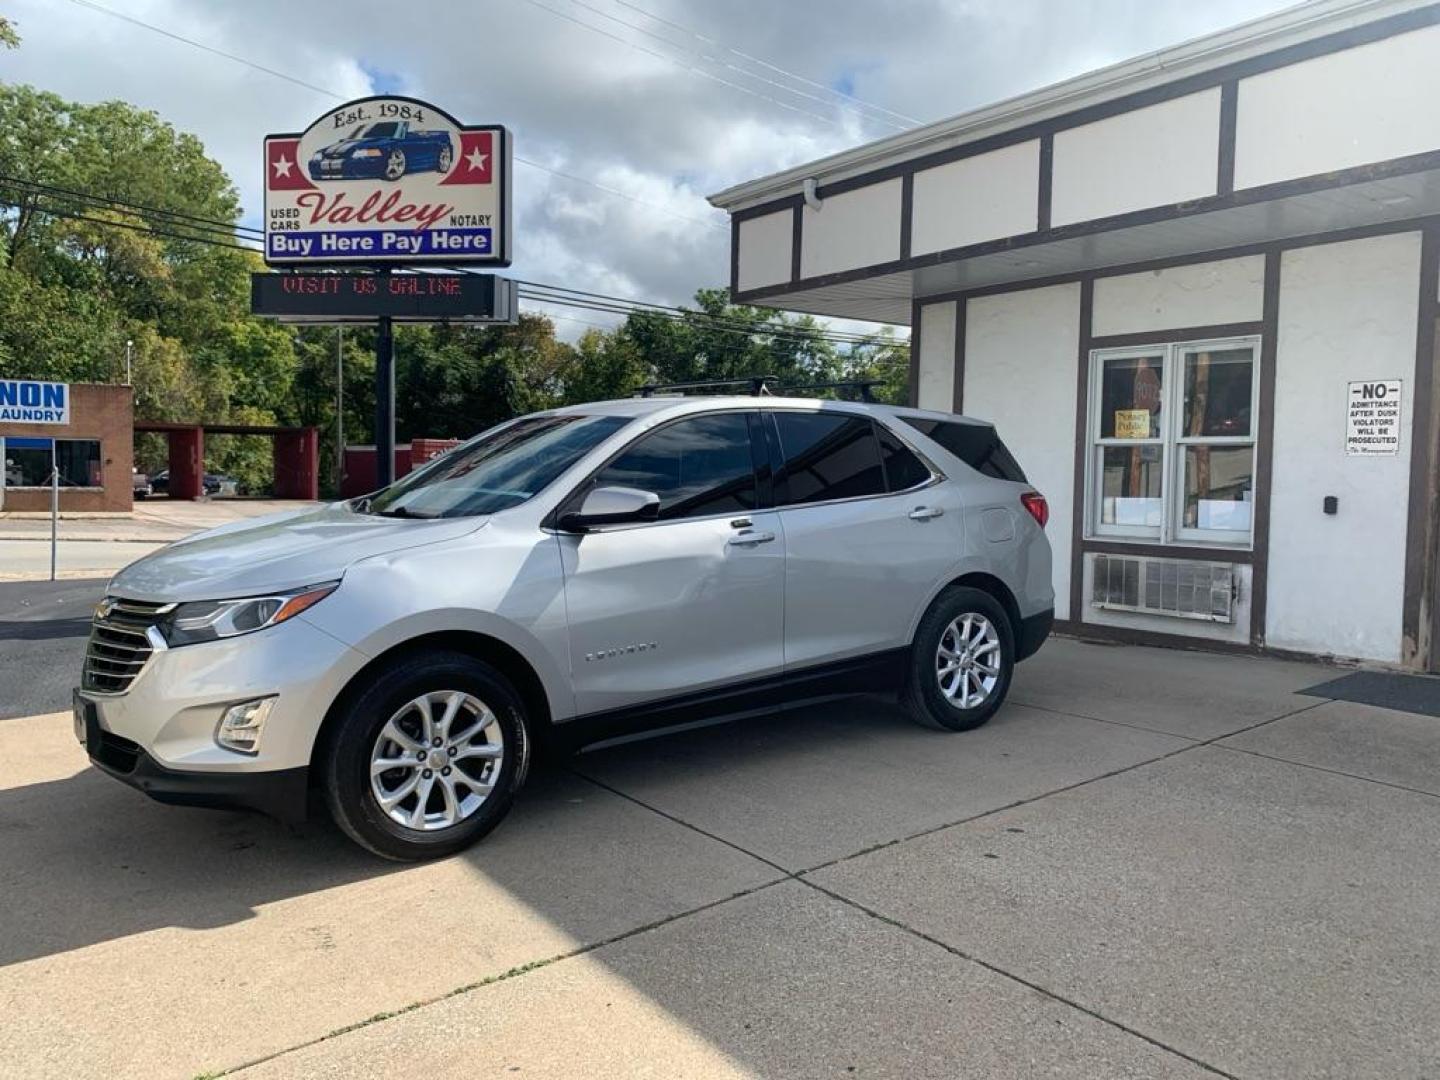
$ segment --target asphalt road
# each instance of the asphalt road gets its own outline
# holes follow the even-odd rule
[[[103,593],[107,578],[101,577],[50,582],[0,582],[0,721],[10,718],[68,710],[71,688],[78,684],[91,613]]]

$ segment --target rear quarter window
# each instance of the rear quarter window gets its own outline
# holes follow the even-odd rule
[[[936,420],[930,417],[900,417],[908,424],[928,437],[981,474],[1003,480],[1020,483],[1028,483],[1025,474],[999,436],[995,428],[989,425]]]

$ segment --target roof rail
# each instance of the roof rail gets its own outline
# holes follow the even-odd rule
[[[858,391],[861,402],[874,403],[873,387],[883,384],[883,380],[875,379],[823,382],[778,386],[772,385],[778,382],[778,376],[768,375],[729,380],[712,380],[665,384],[649,384],[638,388],[635,392],[636,397],[649,398],[661,393],[702,389],[715,389],[728,387],[747,386],[752,396],[787,395],[795,391],[806,391],[830,389]]]
[[[830,389],[859,391],[861,402],[874,403],[873,387],[883,384],[884,380],[868,379],[790,385],[776,388],[776,393],[787,394],[793,391],[804,391]]]
[[[761,396],[770,392],[768,384],[779,381],[777,376],[769,375],[729,380],[712,380],[665,384],[648,384],[637,389],[636,396],[648,398],[658,393],[699,389],[713,389],[725,387],[748,386],[752,396]]]

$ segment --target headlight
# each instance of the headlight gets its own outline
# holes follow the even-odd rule
[[[163,626],[166,641],[172,647],[222,639],[248,633],[281,623],[301,613],[331,593],[339,585],[336,581],[289,592],[249,598],[183,603],[177,606]]]
[[[360,149],[353,152],[353,156],[358,157],[379,157],[383,155],[381,150],[372,148]]]

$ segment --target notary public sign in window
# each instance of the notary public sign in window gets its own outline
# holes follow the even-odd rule
[[[476,263],[509,266],[510,146],[508,131],[501,125],[467,127],[429,103],[402,97],[376,97],[353,101],[329,111],[299,134],[269,135],[265,141],[265,260],[271,265]]]

